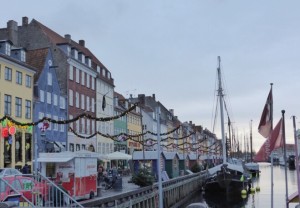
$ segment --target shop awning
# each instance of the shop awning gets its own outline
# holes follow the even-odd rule
[[[74,158],[75,157],[41,157],[43,158],[38,158],[37,161],[40,162],[67,162]]]

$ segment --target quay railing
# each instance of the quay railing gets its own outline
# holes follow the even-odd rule
[[[158,207],[159,201],[158,203],[159,198],[158,183],[156,183],[151,186],[143,187],[136,190],[121,193],[110,196],[91,199],[80,202],[84,207],[95,207],[108,208],[112,207],[117,208],[139,208],[137,207],[149,208]],[[162,182],[163,191],[164,197],[164,202],[163,200],[164,207],[177,207],[181,204],[184,204],[185,200],[192,194],[200,190],[204,184],[207,177],[207,171],[203,171],[198,173],[182,176]]]

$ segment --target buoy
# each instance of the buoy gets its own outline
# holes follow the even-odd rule
[[[260,187],[258,185],[256,188],[256,191],[260,191]]]
[[[241,197],[243,199],[244,199],[248,196],[246,194],[242,194]]]
[[[255,192],[255,188],[251,187],[253,188],[250,188],[250,192],[253,193]]]
[[[246,195],[247,193],[247,191],[243,189],[241,192],[242,195]]]

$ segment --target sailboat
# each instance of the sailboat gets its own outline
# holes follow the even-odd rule
[[[251,159],[250,157],[250,162],[246,163],[245,165],[249,172],[251,173],[253,177],[257,177],[259,176],[259,172],[260,172],[258,163],[254,162],[253,159],[253,152],[252,145],[253,147],[252,134],[252,121],[251,119],[250,132],[250,155]]]
[[[232,161],[227,160],[226,149],[226,142],[224,126],[223,99],[223,91],[222,87],[221,76],[220,62],[221,60],[219,55],[218,57],[218,62],[219,64],[217,69],[218,73],[218,92],[220,108],[221,120],[222,142],[223,163],[216,166],[212,168],[208,169],[208,177],[205,183],[205,192],[210,192],[214,193],[219,192],[223,192],[227,194],[225,195],[232,194],[237,193],[237,192],[241,193],[241,191],[247,188],[248,184],[249,178],[246,173],[245,169],[241,163],[237,163],[237,160],[230,160]]]

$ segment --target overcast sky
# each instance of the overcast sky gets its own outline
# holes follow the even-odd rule
[[[300,82],[299,58],[300,42],[300,1],[295,0],[287,1],[267,0],[263,1],[213,0],[202,1],[198,0],[94,0],[85,1],[71,0],[54,0],[50,1],[30,0],[24,1],[10,0],[1,3],[0,27],[6,27],[7,20],[14,20],[21,24],[23,16],[27,16],[30,22],[33,18],[62,35],[70,34],[73,40],[77,41],[81,39],[85,40],[86,45],[111,72],[115,82],[115,90],[125,96],[142,94],[149,95],[155,94],[157,99],[168,109],[174,109],[180,121],[192,121],[197,125],[213,130],[213,115],[215,108],[217,56],[221,56],[221,68],[225,82],[225,92],[229,114],[238,135],[241,139],[245,136],[249,138],[250,126],[250,121],[253,120],[252,127],[254,147],[257,151],[265,139],[257,133],[258,124],[270,87],[270,82],[274,83],[273,89],[274,105],[274,127],[281,117],[281,110],[285,109],[287,143],[293,143],[293,129],[291,115],[300,118]],[[220,137],[220,127],[216,128],[216,134]],[[298,118],[296,125],[300,125]]]

